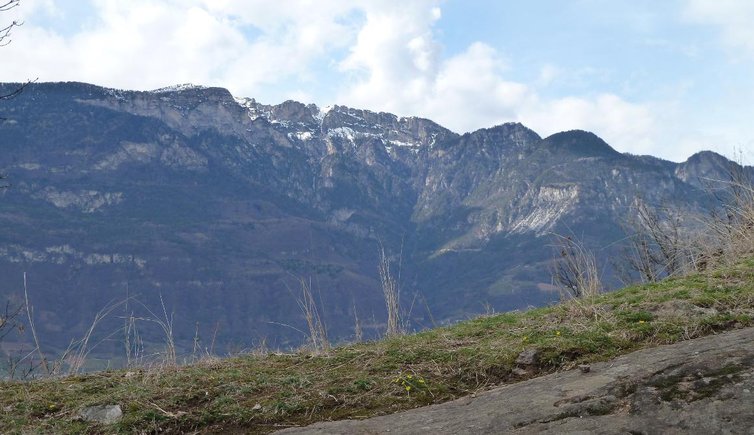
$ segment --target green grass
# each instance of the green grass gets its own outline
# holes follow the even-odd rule
[[[588,300],[576,300],[550,307],[483,317],[450,326],[381,341],[339,347],[324,355],[301,353],[242,357],[175,368],[103,372],[59,379],[0,383],[0,425],[5,433],[55,433],[235,431],[261,434],[292,425],[303,425],[322,420],[369,417],[454,399],[491,387],[594,361],[604,360],[641,348],[683,340],[754,324],[754,258],[732,267],[648,285],[634,286]],[[124,419],[110,428],[76,420],[76,415],[84,406],[118,403],[124,411]],[[538,363],[525,374],[513,370],[519,353],[531,347],[539,350]]]

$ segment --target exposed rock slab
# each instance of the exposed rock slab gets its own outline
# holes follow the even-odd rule
[[[590,433],[675,434],[754,433],[754,327],[635,352],[608,362],[592,364],[588,372],[576,369],[500,387],[478,395],[446,403],[359,421],[348,420],[315,424],[307,427],[287,429],[282,433],[333,434],[403,434],[426,433],[458,434],[541,433]]]
[[[119,421],[123,415],[120,405],[104,405],[102,406],[91,406],[83,409],[80,413],[81,418],[86,421],[92,421],[104,424],[113,424]]]

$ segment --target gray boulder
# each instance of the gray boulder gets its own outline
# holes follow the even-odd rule
[[[117,405],[112,405],[92,406],[84,408],[79,414],[79,415],[83,420],[97,422],[103,424],[112,424],[117,422],[122,418],[123,414],[120,406],[116,404]]]

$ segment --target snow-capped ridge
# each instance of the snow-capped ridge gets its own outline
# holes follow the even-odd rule
[[[151,91],[149,92],[156,93],[165,93],[178,92],[188,90],[207,89],[206,86],[191,84],[193,83],[184,83],[182,84],[178,84],[160,88]]]

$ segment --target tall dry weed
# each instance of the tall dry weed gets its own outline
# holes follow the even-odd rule
[[[561,298],[567,299],[574,298],[589,298],[597,295],[604,291],[596,259],[592,251],[586,248],[582,242],[574,236],[564,236],[555,234],[553,246],[556,252],[556,257],[551,266],[551,271],[553,282],[561,292]]]

